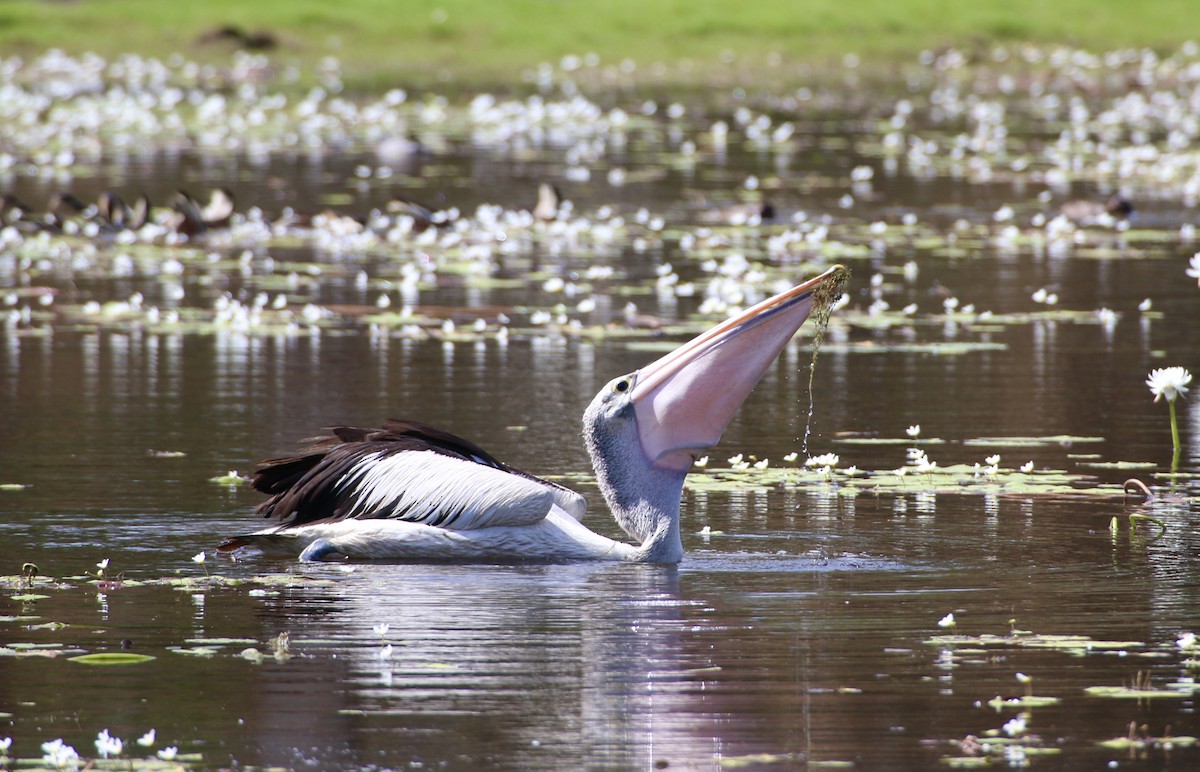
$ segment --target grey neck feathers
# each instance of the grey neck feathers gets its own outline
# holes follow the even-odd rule
[[[631,414],[608,421],[598,420],[589,411],[584,421],[584,436],[597,476],[600,489],[618,524],[628,535],[642,544],[636,559],[648,562],[676,563],[682,558],[679,524],[679,506],[685,472],[665,470],[651,464],[644,458],[637,432],[636,421]]]

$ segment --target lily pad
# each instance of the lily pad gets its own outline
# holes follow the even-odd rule
[[[102,652],[71,657],[69,661],[90,665],[106,666],[113,665],[126,665],[139,664],[157,659],[156,657],[148,655],[124,652]]]
[[[1149,689],[1120,686],[1095,686],[1085,688],[1084,693],[1090,696],[1121,699],[1148,699],[1183,698],[1191,696],[1191,692],[1186,692],[1181,690],[1161,689]]]
[[[996,697],[988,701],[988,706],[996,710],[1009,709],[1024,709],[1038,707],[1043,707],[1060,703],[1061,699],[1056,697],[1029,695],[1005,699]]]
[[[1105,441],[1103,437],[1095,437],[1064,435],[1054,435],[1050,436],[1038,436],[1023,437],[1019,436],[1005,437],[983,437],[966,439],[962,443],[967,446],[1010,447],[1032,447],[1065,446],[1081,443],[1096,443]]]

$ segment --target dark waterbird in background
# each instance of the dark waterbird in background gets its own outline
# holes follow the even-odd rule
[[[1134,213],[1134,208],[1129,200],[1119,195],[1114,194],[1103,202],[1087,200],[1073,200],[1063,203],[1060,209],[1061,214],[1071,221],[1081,225],[1091,225],[1103,221],[1106,217],[1116,220],[1129,218]]]
[[[219,545],[224,552],[248,545],[313,561],[336,555],[359,559],[525,559],[554,561],[595,559],[674,563],[682,558],[679,512],[683,481],[698,453],[716,444],[730,419],[810,314],[826,315],[850,272],[837,265],[821,275],[770,298],[721,323],[640,370],[612,380],[601,389],[583,414],[583,433],[601,491],[618,524],[639,546],[622,543],[592,532],[579,522],[587,507],[582,495],[507,466],[468,440],[415,421],[392,421],[377,429],[334,427],[330,436],[312,439],[299,455],[263,462],[254,477],[254,488],[271,496],[257,510],[276,524],[263,530],[233,537]]]

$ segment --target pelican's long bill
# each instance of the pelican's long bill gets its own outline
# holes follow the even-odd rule
[[[630,397],[635,405],[640,442],[646,458],[659,467],[684,471],[691,466],[695,452],[716,444],[733,415],[814,309],[827,309],[839,296],[850,271],[838,264],[818,276],[770,298],[730,318],[639,371]]]

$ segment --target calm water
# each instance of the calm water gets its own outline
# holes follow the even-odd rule
[[[210,478],[287,451],[320,426],[414,416],[468,436],[506,461],[536,473],[580,478],[591,471],[578,434],[579,414],[601,383],[656,356],[623,340],[547,332],[461,342],[399,339],[354,326],[314,337],[224,331],[207,334],[47,322],[6,326],[0,340],[0,482],[28,486],[0,492],[0,575],[15,576],[25,561],[66,582],[25,603],[14,579],[0,595],[0,644],[60,644],[71,653],[119,650],[122,639],[156,660],[135,666],[89,667],[58,658],[0,656],[0,737],[13,736],[12,756],[38,757],[40,743],[61,736],[89,757],[101,728],[132,742],[148,729],[205,767],[528,769],[789,769],[840,761],[865,769],[928,769],[1021,713],[986,704],[1025,693],[1015,674],[1032,676],[1031,691],[1060,701],[1029,710],[1023,743],[996,762],[1059,768],[1193,768],[1200,758],[1191,746],[1134,753],[1098,745],[1127,735],[1200,735],[1181,632],[1200,631],[1200,399],[1180,403],[1184,474],[1171,481],[1168,416],[1142,383],[1150,368],[1183,364],[1200,373],[1200,292],[1183,271],[1195,247],[1176,234],[1194,211],[1150,200],[1138,216],[1157,237],[1128,240],[1102,229],[1102,254],[1048,255],[1026,245],[1005,251],[978,235],[1004,203],[1037,211],[1036,190],[945,175],[880,174],[855,210],[839,210],[850,169],[873,158],[834,140],[853,135],[859,120],[833,119],[810,126],[795,156],[736,148],[686,174],[669,164],[670,136],[627,148],[620,167],[662,170],[640,185],[564,184],[579,213],[612,203],[631,216],[640,206],[691,229],[707,200],[731,201],[745,176],[780,177],[779,206],[843,222],[863,249],[837,258],[855,270],[850,307],[832,325],[814,377],[810,453],[838,452],[841,465],[884,471],[905,464],[905,427],[916,423],[939,464],[974,463],[997,451],[1009,470],[1027,461],[1112,484],[1137,475],[1164,494],[1154,505],[1127,504],[1117,495],[931,493],[916,479],[906,491],[839,495],[832,486],[684,493],[685,559],[680,566],[303,565],[247,554],[235,563],[210,551],[222,536],[252,528],[256,493],[210,483]],[[692,315],[701,299],[652,292],[657,267],[671,263],[684,281],[703,274],[670,234],[641,248],[625,240],[603,250],[531,246],[520,254],[519,283],[474,286],[447,272],[419,292],[419,304],[443,309],[549,307],[544,275],[576,276],[597,263],[618,268],[593,321],[619,320],[626,300],[668,322]],[[82,196],[138,178],[155,198],[180,185],[232,184],[240,207],[316,209],[325,195],[351,193],[339,209],[362,212],[386,199],[386,186],[354,187],[355,167],[375,160],[353,153],[310,161],[157,157],[98,166],[98,176],[72,185]],[[531,206],[534,181],[568,166],[562,147],[510,153],[462,140],[435,152],[404,178],[403,190],[440,206]],[[773,460],[800,449],[808,403],[808,348],[795,342],[729,427],[712,465],[739,452]],[[165,297],[160,274],[144,267],[119,275],[52,265],[28,272],[0,254],[5,282],[56,288],[60,303]],[[269,250],[280,260],[317,263],[329,269],[306,291],[313,303],[372,305],[379,291],[355,284],[353,272],[391,277],[387,256],[318,252],[303,244]],[[204,575],[190,557],[208,549],[208,570],[228,578],[292,577],[286,584],[124,585],[104,592],[80,577],[102,559],[130,581]],[[181,305],[207,309],[219,295],[270,288],[265,277],[188,264]],[[1049,286],[1069,314],[1004,324],[944,319],[937,308],[948,295],[999,315],[1041,311],[1030,294]],[[941,241],[895,239],[872,248],[866,225],[902,211],[934,224]],[[914,323],[877,327],[866,313],[871,275],[884,272],[893,309],[915,301],[923,310]],[[1008,636],[1013,627],[1040,635],[1075,635],[1126,643],[1114,649],[1021,645],[1021,637],[948,643],[937,636]],[[1174,683],[1182,696],[1136,700],[1088,696],[1085,687],[1131,685],[1147,675],[1155,689]],[[734,234],[714,255],[740,250],[763,261],[775,227]],[[1110,518],[1152,513],[1168,531],[1109,532]],[[1060,436],[1097,438],[1095,442],[969,444],[970,439]],[[30,201],[43,201],[54,185],[21,177],[12,186]],[[590,526],[616,536],[593,484]],[[959,218],[975,228],[956,254],[944,251]],[[291,658],[271,658],[271,638],[287,632]],[[175,652],[217,638],[207,658]],[[1085,467],[1086,461],[1145,463],[1132,469]],[[1090,315],[1105,306],[1120,315],[1108,326]],[[269,654],[263,662],[240,656],[251,645]],[[893,438],[891,445],[846,442],[865,437]],[[920,273],[906,282],[900,268],[912,260]],[[946,343],[994,344],[957,352]],[[1149,297],[1157,316],[1137,311]],[[937,626],[952,611],[955,629]]]

